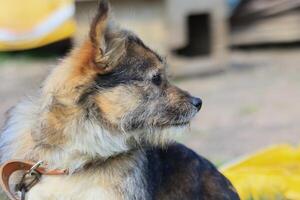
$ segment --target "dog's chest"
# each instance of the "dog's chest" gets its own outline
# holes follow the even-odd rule
[[[107,181],[97,181],[97,175],[94,177],[44,177],[43,180],[33,187],[27,195],[27,200],[38,200],[42,199],[47,200],[84,200],[82,199],[89,200],[119,200],[123,199],[122,195],[115,187],[111,182]]]
[[[141,168],[136,167],[125,173],[118,173],[100,172],[98,171],[68,176],[50,176],[44,177],[38,184],[33,187],[27,195],[27,200],[41,200],[39,199],[48,200],[96,200],[144,200],[149,199],[149,195],[147,191],[147,186]]]

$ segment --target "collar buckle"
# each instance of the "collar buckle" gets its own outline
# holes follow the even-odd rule
[[[26,171],[22,177],[21,181],[16,185],[15,190],[21,192],[21,200],[25,200],[25,194],[35,185],[39,182],[42,175],[41,173],[36,170],[43,164],[43,161],[40,161],[36,163],[27,171]]]

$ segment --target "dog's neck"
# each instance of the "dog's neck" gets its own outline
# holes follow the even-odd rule
[[[51,133],[62,135],[61,139],[55,142],[50,140],[47,144],[47,139],[37,142],[29,155],[33,160],[45,160],[51,168],[67,168],[72,172],[78,170],[87,164],[95,161],[100,162],[104,162],[109,159],[125,154],[133,150],[126,144],[126,137],[122,134],[114,135],[102,128],[98,123],[91,120],[75,119],[75,121],[67,123],[64,128],[64,132],[58,133]]]
[[[121,160],[125,158],[130,162],[130,159],[136,159],[144,157],[144,151],[140,149],[133,149],[126,151],[113,154],[114,155],[106,156],[85,154],[79,151],[71,151],[69,152],[59,147],[55,147],[46,145],[41,145],[34,148],[34,151],[29,154],[28,159],[37,161],[38,160],[42,160],[46,164],[49,169],[67,169],[71,173],[75,173],[80,171],[83,169],[95,166],[99,167],[104,166],[108,166],[116,160]]]

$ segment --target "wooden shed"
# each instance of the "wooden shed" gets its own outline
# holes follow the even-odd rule
[[[233,13],[230,19],[231,27],[232,31],[231,36],[231,44],[235,46],[248,45],[283,43],[288,43],[300,41],[300,0],[243,0],[236,8]]]

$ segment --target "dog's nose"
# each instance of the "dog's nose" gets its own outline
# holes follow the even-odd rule
[[[191,97],[191,102],[198,110],[199,111],[201,109],[202,105],[202,100],[199,98],[195,97]]]

